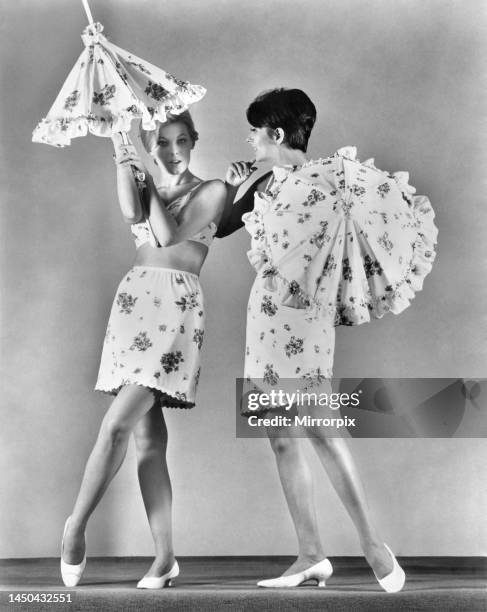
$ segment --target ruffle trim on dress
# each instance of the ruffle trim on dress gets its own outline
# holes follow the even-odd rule
[[[195,406],[195,402],[188,401],[187,399],[182,399],[183,394],[178,394],[167,389],[159,389],[149,384],[145,384],[139,381],[135,381],[126,379],[117,387],[110,388],[106,387],[96,386],[94,390],[116,396],[123,386],[130,384],[136,385],[150,389],[154,393],[156,400],[160,402],[161,407],[171,408],[190,409]]]

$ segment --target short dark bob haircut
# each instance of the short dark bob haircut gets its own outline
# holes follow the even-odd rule
[[[264,127],[272,129],[282,128],[285,135],[283,142],[291,148],[306,152],[309,138],[316,119],[316,109],[312,101],[302,90],[296,89],[277,88],[262,93],[251,103],[246,112],[248,122],[255,127]]]
[[[161,122],[157,121],[157,126],[155,130],[146,131],[140,127],[140,135],[142,143],[146,151],[150,153],[157,144],[161,128],[170,124],[178,122],[182,123],[187,127],[193,146],[199,137],[198,133],[195,128],[194,123],[189,111],[185,111],[177,115],[168,113],[166,122]]]

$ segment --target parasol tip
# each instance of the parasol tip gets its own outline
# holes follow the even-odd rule
[[[82,0],[82,3],[84,8],[90,25],[92,25],[94,22],[90,8],[87,0]]]
[[[85,46],[89,46],[100,41],[100,38],[104,39],[103,35],[101,34],[104,29],[104,27],[101,23],[97,22],[89,25],[83,30],[81,37],[85,45]]]

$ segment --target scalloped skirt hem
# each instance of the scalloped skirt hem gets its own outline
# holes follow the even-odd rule
[[[96,391],[114,396],[117,396],[123,386],[132,384],[144,387],[153,392],[155,398],[159,403],[160,407],[170,408],[189,409],[195,407],[195,402],[178,397],[179,393],[170,391],[166,389],[162,389],[136,381],[128,381],[114,388],[96,386],[94,390]]]

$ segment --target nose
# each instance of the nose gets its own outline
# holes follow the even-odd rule
[[[172,143],[169,148],[169,152],[171,157],[176,157],[179,151],[179,147],[177,143]]]
[[[245,141],[246,142],[250,144],[252,144],[253,140],[251,135],[248,135]]]

